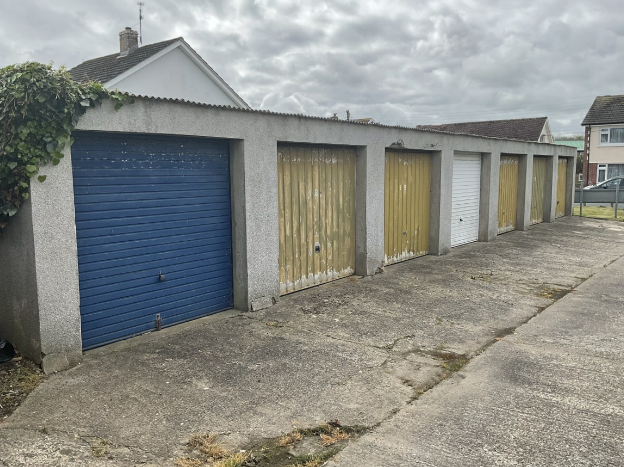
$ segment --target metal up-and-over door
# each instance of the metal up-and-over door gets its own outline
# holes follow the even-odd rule
[[[385,158],[385,223],[384,228],[385,250],[385,263],[389,264],[428,254],[429,250],[430,194],[431,176],[431,159],[429,154],[420,153],[387,151]]]
[[[121,134],[77,133],[72,151],[83,348],[90,348],[230,308],[233,300],[228,142],[208,139],[144,135],[138,136]]]
[[[557,190],[556,203],[555,216],[556,218],[565,216],[566,201],[567,181],[567,166],[568,162],[566,158],[559,158],[558,165]]]
[[[481,170],[481,154],[455,154],[453,162],[452,197],[451,242],[452,247],[472,242],[478,241],[479,227],[480,188]]]
[[[532,187],[531,202],[530,223],[531,225],[543,222],[544,214],[545,195],[546,187],[546,177],[548,158],[540,156],[535,156],[533,159],[533,170]]]
[[[499,183],[498,220],[498,233],[500,234],[511,231],[516,229],[518,196],[519,164],[519,156],[501,156],[500,160]]]
[[[350,275],[355,272],[355,149],[345,148],[301,146],[280,146],[278,152],[279,258],[280,294],[285,294]]]

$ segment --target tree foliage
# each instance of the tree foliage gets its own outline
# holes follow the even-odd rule
[[[40,167],[49,163],[57,165],[63,156],[62,151],[67,143],[72,144],[71,134],[77,123],[79,118],[88,108],[98,105],[106,98],[114,98],[116,110],[129,100],[127,95],[106,90],[101,84],[93,82],[82,84],[75,82],[63,67],[55,71],[52,66],[33,62],[18,64],[0,69],[0,231],[28,197],[31,180],[39,171]],[[42,183],[46,176],[41,174],[37,179]]]

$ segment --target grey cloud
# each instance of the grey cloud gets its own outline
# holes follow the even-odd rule
[[[419,0],[358,1],[226,0],[146,0],[144,30],[146,44],[182,35],[215,70],[254,107],[326,116],[349,109],[353,117],[372,117],[381,122],[410,125],[480,119],[549,115],[554,132],[581,132],[580,122],[595,95],[624,93],[621,83],[624,59],[624,25],[619,16],[620,0],[603,0],[591,3],[584,0]],[[119,30],[139,22],[135,3],[122,0],[87,2],[76,0],[37,1],[24,0],[4,11],[0,21],[0,66],[30,60],[73,66],[81,61],[117,51]]]

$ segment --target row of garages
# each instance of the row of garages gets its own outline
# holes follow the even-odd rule
[[[10,227],[7,238],[31,235],[36,246],[34,272],[1,249],[0,256],[17,277],[35,275],[38,293],[36,310],[20,310],[46,331],[35,336],[22,326],[25,318],[14,311],[3,314],[3,326],[14,333],[10,338],[33,356],[55,356],[49,368],[73,365],[81,351],[231,308],[257,309],[285,294],[355,274],[370,274],[381,266],[430,254],[443,254],[453,247],[480,240],[491,240],[488,230],[499,234],[569,214],[571,185],[567,160],[574,155],[552,146],[353,124],[162,102],[164,114],[157,120],[150,100],[128,107],[129,119],[117,123],[116,115],[101,109],[90,111],[63,163],[71,165],[51,170],[46,183],[32,187],[32,212]],[[66,208],[51,214],[45,200],[59,191]],[[263,146],[249,124],[250,117],[265,137]],[[2,290],[15,303],[22,292]],[[398,139],[405,141],[404,149],[391,148]],[[51,232],[49,241],[37,242],[37,237]],[[193,127],[199,116],[206,118],[206,124]],[[241,130],[231,130],[241,118]],[[498,208],[496,220],[488,213]]]

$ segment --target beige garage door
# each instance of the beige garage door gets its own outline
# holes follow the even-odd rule
[[[384,228],[385,250],[385,263],[389,264],[428,254],[429,250],[430,194],[431,174],[431,162],[430,155],[423,153],[387,151],[385,159],[385,221]]]
[[[355,263],[355,150],[348,148],[278,146],[279,233],[280,247],[279,254],[280,294],[285,294],[354,274]]]
[[[545,190],[547,166],[548,159],[545,157],[535,156],[533,159],[533,170],[532,187],[531,202],[530,223],[531,225],[541,223],[543,222],[544,212]]]
[[[559,158],[558,166],[557,189],[557,194],[555,214],[556,218],[565,216],[566,201],[567,179],[567,158]]]
[[[499,234],[511,231],[516,229],[517,208],[518,200],[519,159],[519,156],[501,156],[500,161],[499,192],[498,217],[498,232]]]

